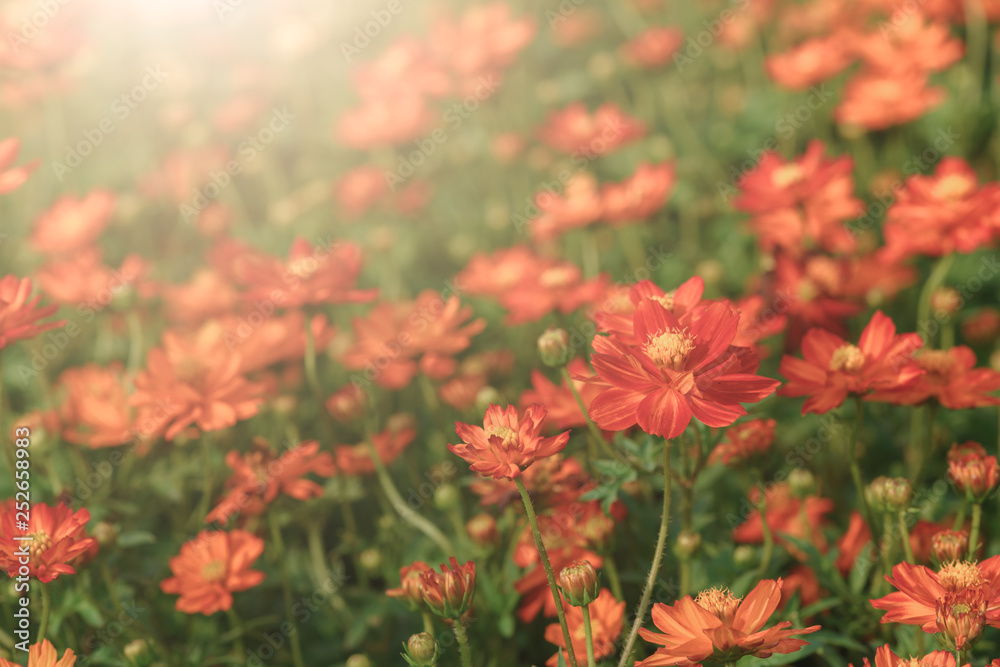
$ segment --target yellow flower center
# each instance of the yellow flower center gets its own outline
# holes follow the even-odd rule
[[[858,371],[864,366],[865,360],[864,353],[856,346],[849,344],[845,344],[836,350],[833,355],[830,362],[830,371],[844,371],[853,373]]]
[[[39,555],[49,549],[51,545],[51,538],[47,533],[41,532],[29,534],[33,538],[29,543],[29,558],[34,562]]]
[[[218,560],[213,560],[202,567],[201,575],[204,580],[210,582],[218,581],[224,577],[226,569],[224,561]]]
[[[776,168],[772,174],[772,181],[775,186],[782,188],[787,187],[801,180],[803,176],[803,170],[798,164],[792,163]]]
[[[985,581],[977,564],[966,561],[948,563],[942,566],[938,574],[939,583],[949,592],[956,592],[982,585]]]
[[[572,283],[575,277],[575,273],[572,267],[554,267],[544,271],[540,276],[540,282],[543,287],[560,287],[568,285]]]
[[[669,330],[656,335],[651,335],[644,348],[644,352],[658,367],[681,371],[695,346],[695,340],[683,330]]]
[[[510,449],[517,441],[518,437],[516,431],[507,426],[493,426],[485,430],[487,434],[491,438],[494,436],[501,438],[503,447]]]
[[[923,350],[917,356],[915,360],[920,367],[932,373],[941,374],[945,374],[951,369],[954,364],[954,360],[946,351],[940,350]]]
[[[695,603],[718,618],[725,624],[731,624],[735,615],[737,609],[742,598],[737,598],[727,588],[713,588],[702,592],[695,598]]]
[[[944,177],[935,184],[932,191],[935,197],[949,202],[954,203],[964,198],[974,189],[976,184],[969,176],[960,174],[951,174]]]
[[[670,291],[661,296],[652,297],[653,299],[661,304],[665,308],[670,311],[673,311],[675,294],[675,291]]]
[[[288,269],[291,274],[300,279],[307,279],[316,273],[319,267],[318,261],[313,257],[305,257],[294,260],[290,264]]]

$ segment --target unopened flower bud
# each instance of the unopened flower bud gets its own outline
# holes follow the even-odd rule
[[[152,658],[149,643],[144,639],[136,639],[126,645],[123,650],[124,654],[130,665],[137,667],[145,667],[150,664]]]
[[[436,508],[442,511],[445,511],[456,508],[461,502],[461,495],[457,487],[451,484],[443,484],[434,490],[434,503]]]
[[[950,316],[955,315],[959,310],[962,303],[962,298],[958,291],[950,287],[944,287],[936,289],[932,292],[930,301],[931,307],[935,314]]]
[[[358,564],[364,571],[370,574],[378,573],[381,568],[383,561],[381,553],[377,548],[367,548],[360,553],[358,557]]]
[[[966,341],[973,344],[985,344],[994,342],[1000,332],[1000,312],[993,308],[985,308],[978,311],[966,319],[962,325],[962,334]]]
[[[982,447],[976,443],[966,443],[962,445],[955,445],[949,453],[949,468],[948,475],[949,479],[955,486],[959,493],[963,494],[971,501],[980,503],[990,495],[1000,482],[1000,471],[996,457],[992,456],[986,456]]]
[[[540,358],[545,365],[556,368],[561,368],[569,361],[571,354],[568,334],[564,329],[550,328],[540,335],[537,341],[537,345]]]
[[[433,667],[437,660],[437,644],[433,636],[425,631],[411,636],[405,646],[404,659],[413,667]]]
[[[597,571],[589,561],[579,560],[571,563],[560,571],[558,578],[558,584],[566,601],[571,605],[580,607],[585,606],[596,600],[600,592],[599,577]]]
[[[96,523],[92,532],[92,535],[101,547],[109,547],[114,545],[117,539],[118,533],[117,529],[111,524],[103,521]]]
[[[466,529],[470,537],[474,543],[481,547],[486,547],[494,545],[497,539],[497,527],[496,520],[490,515],[483,512],[472,517],[466,524]]]
[[[964,531],[944,530],[933,535],[931,545],[931,553],[933,560],[939,563],[957,562],[963,560],[968,542],[968,534]]]
[[[502,404],[503,400],[499,392],[493,387],[488,385],[481,388],[477,393],[475,399],[475,404],[477,412],[485,413],[491,404]]]
[[[422,572],[420,582],[420,589],[423,600],[432,611],[439,616],[450,619],[458,619],[470,608],[476,591],[476,570],[475,563],[470,561],[460,566],[456,558],[451,557],[448,564],[442,565],[440,573],[430,570]]]
[[[740,545],[735,548],[733,555],[735,565],[741,569],[748,569],[755,566],[758,560],[756,551],[751,545]]]
[[[902,511],[908,509],[912,500],[912,488],[909,481],[902,477],[898,478],[890,478],[886,483],[884,489],[884,497],[886,508],[890,511]]]
[[[372,667],[372,664],[368,657],[362,654],[354,654],[348,658],[345,664],[345,667]]]
[[[676,555],[682,560],[688,560],[697,552],[701,545],[701,534],[690,531],[683,531],[678,535],[674,550]]]
[[[795,468],[790,473],[788,479],[789,487],[795,497],[802,499],[811,495],[815,492],[816,485],[814,476],[810,471],[804,468]]]

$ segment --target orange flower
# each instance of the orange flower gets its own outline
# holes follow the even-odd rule
[[[718,444],[710,456],[710,462],[720,462],[725,465],[740,465],[757,458],[769,451],[774,440],[775,419],[754,419],[730,427],[726,432],[726,439]]]
[[[133,421],[133,410],[129,407],[122,364],[113,362],[107,369],[94,364],[68,369],[59,376],[56,389],[66,391],[66,398],[57,410],[62,435],[67,441],[92,448],[111,447],[124,444],[130,436],[130,427]]]
[[[31,172],[35,170],[40,162],[36,160],[17,168],[11,168],[20,150],[20,142],[18,138],[11,137],[0,141],[0,194],[6,194],[15,190],[25,183]]]
[[[358,218],[388,194],[388,185],[383,170],[374,165],[365,165],[350,170],[338,179],[335,185],[335,195],[341,210],[348,219]]]
[[[588,156],[609,154],[624,145],[645,135],[647,128],[639,121],[629,117],[612,103],[606,103],[590,114],[583,103],[574,103],[560,111],[551,113],[545,124],[538,132],[540,140],[549,146],[566,153]]]
[[[891,390],[907,387],[915,382],[923,372],[910,361],[910,355],[923,344],[922,337],[917,333],[897,335],[895,325],[889,317],[878,310],[862,333],[857,346],[848,343],[836,335],[821,329],[811,329],[802,340],[803,359],[784,355],[779,371],[790,379],[778,391],[778,395],[791,397],[808,396],[802,407],[802,415],[811,412],[823,414],[841,405],[849,395],[868,396],[869,392]],[[878,400],[869,395],[868,400]]]
[[[906,123],[919,118],[932,108],[937,106],[945,99],[945,94],[941,89],[927,87],[928,74],[912,66],[901,70],[864,70],[851,78],[845,87],[844,98],[834,112],[834,117],[839,124],[859,127],[870,130],[878,130]]]
[[[589,606],[595,660],[599,661],[614,654],[616,650],[616,642],[621,634],[624,619],[625,601],[618,602],[609,589],[602,589],[596,599]],[[565,605],[565,615],[575,655],[586,655],[587,650],[582,608]],[[545,632],[545,640],[561,649],[567,648],[559,623],[547,626]],[[559,651],[545,663],[550,667],[557,667],[559,662]]]
[[[280,315],[265,316],[263,311],[255,308],[241,316],[229,315],[218,322],[225,330],[224,340],[230,349],[239,353],[241,360],[240,369],[243,374],[261,370],[282,362],[301,362],[305,355],[306,345],[306,316],[302,311],[296,310]],[[309,322],[316,350],[322,350],[337,334],[337,329],[329,324],[325,315],[315,314]]]
[[[221,327],[215,322],[209,322],[191,336],[184,337],[172,331],[164,332],[162,339],[163,346],[149,351],[146,367],[135,379],[136,390],[129,402],[139,408],[139,421],[153,419],[165,429],[165,438],[170,441],[191,424],[196,424],[204,432],[227,428],[256,414],[262,399],[263,385],[250,381],[240,373],[242,358],[239,353],[231,351],[223,338]]]
[[[547,411],[541,405],[531,405],[520,417],[515,406],[507,406],[506,410],[491,404],[487,410],[483,428],[456,422],[456,434],[464,440],[457,445],[449,444],[448,449],[471,464],[470,469],[484,476],[490,476],[496,479],[515,479],[521,476],[522,471],[538,459],[551,456],[562,450],[569,441],[569,431],[547,438],[540,438],[539,433]]]
[[[554,456],[538,460],[524,471],[521,479],[525,486],[531,493],[536,510],[540,514],[551,508],[574,501],[596,484],[586,473],[577,459],[559,454]],[[481,497],[480,504],[485,507],[496,505],[502,507],[511,502],[520,503],[520,495],[513,481],[505,479],[479,478],[470,483],[470,489]],[[533,538],[528,534],[529,541],[533,544]]]
[[[572,313],[583,306],[600,298],[606,290],[608,278],[605,273],[585,281],[580,267],[568,262],[553,259],[543,261],[537,273],[523,274],[518,282],[500,297],[500,302],[509,312],[505,322],[510,325],[524,324],[537,321],[549,314],[557,311],[566,314]]]
[[[166,284],[160,286],[159,293],[164,302],[167,317],[171,321],[197,325],[210,318],[224,315],[233,311],[237,305],[239,297],[231,282],[218,271],[208,268],[202,268],[195,271],[188,282],[176,285]]]
[[[234,449],[227,453],[226,463],[234,472],[225,485],[231,490],[205,518],[206,523],[218,522],[227,525],[230,517],[237,514],[254,515],[263,513],[267,505],[281,493],[300,500],[306,500],[322,495],[323,489],[316,483],[304,478],[305,474],[314,473],[320,476],[329,477],[337,471],[331,453],[319,451],[319,443],[314,441],[305,442],[286,450],[277,458],[263,438],[255,438],[250,452],[244,455]]]
[[[634,334],[634,319],[636,308],[644,299],[652,299],[676,317],[680,318],[701,302],[705,287],[704,280],[699,276],[694,276],[673,290],[665,291],[650,280],[639,281],[628,290],[628,301],[613,310],[609,309],[595,313],[594,317],[599,332],[610,333],[612,338],[628,345],[639,345],[647,341],[638,341]]]
[[[537,243],[543,243],[557,238],[568,231],[588,226],[600,220],[602,209],[602,203],[598,191],[596,179],[588,172],[580,172],[573,175],[565,185],[565,197],[546,189],[535,196],[535,203],[542,214],[529,223],[533,240]]]
[[[74,566],[87,551],[96,545],[96,540],[86,536],[86,526],[91,514],[85,509],[74,511],[64,503],[51,507],[44,503],[36,503],[31,505],[28,531],[16,527],[18,520],[15,502],[8,502],[0,516],[0,568],[5,569],[10,577],[26,574],[37,578],[44,583],[49,583],[60,575],[77,573]],[[25,534],[33,537],[31,541],[14,539]],[[24,565],[19,561],[26,555],[29,563]]]
[[[793,546],[782,539],[783,534],[799,539],[806,539],[810,534],[814,543],[821,551],[827,546],[820,529],[825,521],[825,515],[833,510],[834,504],[831,499],[813,496],[802,499],[793,496],[788,483],[782,482],[770,486],[765,492],[765,509],[768,526],[777,543],[785,545],[792,554],[804,560],[805,556]],[[748,516],[746,521],[733,530],[733,540],[738,543],[761,544],[764,540],[763,526],[759,509],[754,509]],[[760,492],[758,488],[752,488],[749,495],[750,502],[755,506],[760,502]],[[803,502],[805,505],[804,512],[800,509]],[[805,514],[808,524],[802,521]]]
[[[888,645],[884,645],[876,650],[875,667],[955,667],[955,658],[952,653],[945,651],[934,651],[921,658],[914,658],[904,659],[899,657],[890,649]],[[864,658],[863,667],[872,667],[868,658]]]
[[[42,324],[38,321],[55,313],[58,307],[54,305],[38,308],[39,297],[29,300],[32,287],[31,281],[26,278],[18,278],[11,273],[0,279],[0,350],[17,340],[31,338],[45,331],[66,325],[64,320]]]
[[[386,591],[387,596],[398,599],[412,611],[418,611],[426,608],[421,591],[421,581],[423,573],[434,571],[426,562],[416,561],[408,566],[403,566],[400,570],[400,578],[401,584],[399,588],[390,589]]]
[[[62,304],[73,305],[86,304],[95,310],[105,307],[126,290],[140,282],[150,268],[140,256],[132,254],[126,257],[117,271],[101,262],[102,252],[97,246],[76,251],[71,255],[58,257],[44,265],[36,274],[40,288],[53,300]]]
[[[793,635],[811,633],[821,629],[818,625],[800,629],[792,628],[790,622],[784,621],[766,630],[761,630],[779,604],[782,580],[762,580],[744,599],[735,597],[726,589],[711,589],[700,593],[696,599],[686,596],[671,606],[660,603],[653,605],[652,617],[654,624],[664,635],[641,628],[639,632],[644,639],[660,646],[652,656],[634,664],[638,667],[692,666],[711,658],[712,662],[734,662],[747,655],[766,658],[776,653],[786,654],[794,652],[808,643]]]
[[[769,55],[766,59],[766,68],[770,77],[783,87],[795,90],[803,90],[832,78],[849,66],[854,59],[854,55],[851,43],[853,34],[848,31],[838,31],[830,35],[807,40],[791,50],[784,53]]]
[[[970,501],[981,502],[992,493],[1000,481],[1000,470],[996,456],[987,456],[981,445],[971,441],[961,445],[953,445],[948,455],[949,466],[948,473],[949,480],[953,483],[958,491],[967,497]],[[974,549],[979,545],[973,545]]]
[[[920,11],[894,12],[892,18],[892,30],[873,31],[856,40],[854,48],[866,63],[876,70],[893,71],[901,61],[921,71],[934,72],[946,69],[961,59],[965,51],[963,40],[952,36],[951,26],[942,21],[931,22]]]
[[[532,388],[525,390],[521,395],[519,403],[522,409],[534,404],[543,405],[546,409],[546,415],[543,423],[546,429],[556,430],[577,427],[586,427],[588,418],[581,409],[565,379],[558,385],[549,380],[540,370],[534,369],[531,374]],[[573,384],[580,396],[585,408],[589,407],[595,396],[601,392],[601,387],[579,380],[572,380]],[[572,377],[594,376],[593,371],[583,358],[576,358],[569,362],[566,367]]]
[[[626,60],[634,64],[649,68],[655,68],[666,64],[671,61],[674,55],[684,42],[684,33],[680,28],[670,26],[652,27],[646,29],[622,46],[622,52]]]
[[[675,166],[672,162],[653,165],[642,161],[637,167],[631,177],[619,183],[608,183],[601,187],[601,205],[603,209],[603,219],[616,226],[649,218],[663,207],[669,198],[676,179]]]
[[[371,438],[383,464],[388,465],[397,459],[416,436],[416,430],[413,426],[412,416],[400,414],[390,418],[386,429]],[[375,465],[371,458],[367,444],[363,442],[355,445],[338,445],[335,450],[336,466],[341,474],[353,476],[375,473]]]
[[[264,300],[274,302],[285,308],[299,307],[308,304],[366,303],[376,299],[378,290],[355,290],[355,284],[362,267],[362,255],[360,247],[352,243],[339,242],[328,247],[314,246],[307,240],[299,238],[292,245],[287,262],[268,257],[251,256],[243,268],[242,281],[250,286],[245,296],[249,300]]]
[[[509,290],[522,281],[526,275],[541,271],[547,261],[537,256],[532,250],[525,246],[516,246],[511,248],[495,250],[492,254],[477,253],[470,258],[465,267],[455,278],[455,283],[458,289],[471,296],[489,296],[499,299]]]
[[[231,532],[211,531],[202,531],[193,539],[182,545],[179,555],[170,558],[170,566],[173,576],[161,582],[160,587],[164,593],[181,595],[174,607],[179,611],[191,614],[200,613],[207,615],[230,609],[233,603],[232,593],[248,589],[260,584],[266,578],[263,572],[250,569],[251,564],[264,552],[264,541],[246,531],[236,530]]]
[[[26,667],[74,667],[76,660],[76,656],[73,650],[67,648],[60,659],[56,650],[48,640],[44,639],[41,642],[31,645],[28,651],[29,655]],[[0,657],[0,667],[20,667],[19,663],[17,663]]]
[[[431,108],[423,97],[404,91],[404,94],[386,99],[376,99],[365,101],[362,106],[345,111],[340,118],[335,130],[336,137],[339,142],[351,148],[361,150],[404,143],[420,138],[432,127],[435,121],[435,116]]]
[[[990,368],[975,369],[976,355],[969,347],[957,346],[947,350],[922,349],[915,354],[913,361],[924,373],[909,387],[879,392],[872,395],[870,399],[904,405],[917,405],[933,400],[949,410],[966,409],[1000,404],[1000,400],[990,394],[1000,388],[1000,374]]]
[[[81,199],[70,196],[61,197],[35,221],[31,241],[36,250],[43,253],[57,255],[66,255],[90,246],[102,233],[110,220],[115,206],[115,197],[110,191],[96,190]]]
[[[449,564],[440,565],[440,574],[431,569],[420,573],[420,590],[423,601],[436,615],[451,619],[458,619],[471,607],[476,591],[476,567],[474,562],[470,561],[460,566],[455,557],[449,557]]]
[[[938,623],[938,605],[946,600],[947,596],[966,591],[979,591],[985,600],[985,623],[993,627],[1000,627],[1000,556],[994,556],[978,564],[966,561],[945,563],[937,573],[925,566],[900,563],[893,567],[892,574],[885,579],[898,590],[881,598],[870,600],[873,607],[887,612],[881,619],[881,623],[897,623],[921,626],[924,632],[935,633],[943,630]]]

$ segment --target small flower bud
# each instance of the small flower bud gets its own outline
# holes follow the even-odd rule
[[[477,393],[475,399],[475,404],[477,412],[485,413],[491,404],[502,404],[503,400],[499,392],[493,387],[488,385],[481,388]]]
[[[466,524],[466,529],[470,537],[477,546],[484,547],[493,546],[496,542],[498,534],[496,520],[489,514],[481,513],[472,517]]]
[[[790,473],[788,479],[789,487],[795,497],[802,499],[811,495],[815,492],[816,486],[815,479],[812,473],[808,470],[804,468],[795,468]]]
[[[1000,471],[996,457],[992,456],[986,456],[982,447],[976,443],[965,443],[963,446],[955,445],[949,453],[949,468],[948,475],[949,479],[955,486],[959,493],[963,494],[971,501],[982,503],[992,493],[1000,481]]]
[[[386,590],[387,596],[397,599],[412,611],[425,611],[426,607],[423,600],[422,585],[422,574],[431,570],[430,566],[421,561],[417,561],[400,569],[400,588]]]
[[[450,557],[449,564],[441,565],[441,573],[430,570],[421,573],[420,590],[424,602],[436,615],[450,619],[458,619],[470,608],[476,591],[476,570],[475,563],[470,561],[460,566],[456,558]]]
[[[434,490],[434,503],[436,508],[442,511],[446,511],[458,507],[461,501],[461,494],[457,487],[451,484],[443,484]]]
[[[437,644],[433,636],[428,633],[424,632],[411,636],[405,646],[404,659],[413,667],[433,667],[437,660]]]
[[[537,340],[538,351],[542,361],[545,365],[556,368],[561,368],[569,361],[571,353],[569,345],[569,334],[563,329],[549,328]]]
[[[902,511],[908,509],[912,500],[912,488],[909,481],[904,478],[891,478],[885,483],[884,494],[885,503],[888,510],[893,511]]]
[[[345,667],[372,667],[372,664],[368,657],[362,654],[354,654],[348,658],[345,664]]]
[[[755,566],[759,560],[755,549],[749,545],[740,545],[735,548],[733,555],[735,565],[741,569],[748,569]]]
[[[935,534],[932,538],[931,551],[932,558],[938,563],[944,563],[960,561],[964,558],[968,541],[968,534],[964,531],[945,530]]]
[[[885,488],[889,478],[885,476],[878,476],[870,482],[865,490],[866,498],[869,505],[874,509],[880,512],[886,511],[885,494]]]
[[[578,560],[571,563],[566,567],[562,569],[558,576],[558,584],[566,601],[571,605],[580,607],[588,605],[598,597],[600,590],[598,573],[590,562],[585,560]]]
[[[378,573],[381,568],[383,561],[381,553],[377,548],[367,548],[360,553],[358,557],[358,564],[364,571],[370,574]]]
[[[126,645],[123,650],[124,654],[130,665],[137,667],[145,667],[150,664],[152,658],[149,643],[144,639],[136,639]]]
[[[675,554],[682,560],[688,560],[697,552],[701,545],[701,537],[699,533],[688,531],[683,531],[678,535],[674,550]]]
[[[103,521],[96,523],[92,532],[92,535],[101,547],[109,547],[114,545],[117,539],[118,533],[117,529],[111,524]]]

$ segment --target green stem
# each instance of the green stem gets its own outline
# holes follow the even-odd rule
[[[126,317],[129,333],[129,349],[127,363],[127,377],[131,379],[135,377],[138,372],[141,361],[142,345],[142,329],[137,310],[133,308],[129,310]]]
[[[954,254],[950,254],[941,257],[936,263],[922,289],[919,296],[916,327],[916,331],[920,334],[930,321],[931,298],[934,291],[942,284],[948,273],[954,260]],[[929,334],[924,344],[929,346],[931,342]]]
[[[241,620],[234,607],[230,607],[227,611],[228,616],[232,630],[235,636],[234,639],[237,654],[241,662],[245,657],[246,651],[243,639],[244,630]]]
[[[978,502],[972,503],[972,523],[969,540],[968,560],[975,560],[978,544],[980,526],[982,514],[982,505]]]
[[[14,440],[10,438],[9,442],[2,443],[1,446],[13,481],[16,469],[16,457],[15,450],[16,446]],[[8,412],[4,409],[3,402],[4,398],[3,391],[3,380],[2,353],[0,353],[0,433],[7,433],[3,428],[3,416]],[[4,438],[5,442],[9,439]]]
[[[45,637],[48,627],[51,609],[51,595],[47,584],[40,584],[42,596],[42,610],[41,621],[35,643],[40,643]]]
[[[589,610],[589,605],[584,605],[582,608],[583,621],[585,636],[587,656],[588,663],[588,667],[596,667],[593,642],[591,620],[591,616]]]
[[[311,321],[308,315],[304,313],[305,321],[305,347],[304,364],[307,381],[317,400],[321,400],[322,394],[316,367],[316,351],[315,338],[311,326]]]
[[[653,556],[653,561],[634,621],[628,637],[624,646],[618,667],[624,667],[628,665],[639,630],[643,623],[657,579],[657,575],[665,545],[668,529],[671,491],[670,452],[670,440],[664,443],[663,463],[664,469],[664,495],[662,513],[657,542]]]
[[[613,558],[613,554],[608,553],[604,559],[603,563],[604,569],[608,576],[610,588],[615,598],[620,601],[624,599],[622,587],[619,574]]]
[[[584,403],[567,369],[564,365],[561,369],[561,375],[568,386],[572,394],[586,421],[590,434],[593,439],[607,454],[616,459],[631,466],[631,463],[626,459],[609,444],[598,427],[592,420]]]
[[[886,578],[892,575],[892,561],[891,557],[892,545],[892,516],[889,512],[885,512],[883,516],[883,526],[884,546],[881,550],[883,573]]]
[[[370,437],[366,437],[366,443],[370,456],[376,469],[377,476],[382,487],[391,504],[402,519],[422,532],[434,541],[446,555],[453,555],[455,552],[451,542],[433,523],[411,509],[402,498],[384,464]]]
[[[763,552],[758,570],[758,578],[763,578],[767,571],[773,554],[774,544],[774,538],[768,522],[766,513],[767,507],[766,492],[763,482],[759,482],[758,486],[760,494],[760,499],[758,509],[760,516],[764,541]]]
[[[954,521],[952,530],[958,531],[962,529],[968,509],[968,502],[964,499],[960,503],[959,511]]]
[[[855,396],[856,413],[855,424],[850,440],[847,454],[851,473],[856,490],[859,508],[863,518],[869,523],[869,529],[873,528],[872,521],[867,503],[864,484],[862,479],[859,461],[856,452],[857,446],[864,423],[864,404],[861,396]],[[873,529],[871,535],[875,534]]]
[[[459,648],[463,667],[472,667],[471,653],[467,633],[462,619],[455,619],[454,624],[454,628],[455,634],[458,640]]]
[[[530,496],[521,478],[517,477],[514,481],[520,493],[537,550],[547,578],[550,590],[554,599],[559,622],[562,632],[571,667],[577,667],[576,658],[567,624],[565,618],[562,601],[549,558],[540,532]]]
[[[912,565],[915,564],[915,559],[911,543],[910,544],[909,532],[904,511],[899,511],[897,517],[898,521],[898,525],[901,535],[906,562]]]
[[[283,595],[287,620],[292,623],[294,618],[292,597],[291,582],[285,555],[285,549],[280,529],[274,514],[270,513],[268,517],[272,539],[281,571]],[[304,667],[304,663],[299,638],[298,628],[294,628],[290,635],[290,641],[294,667]]]
[[[982,0],[963,0],[963,8],[966,25],[966,39],[968,47],[968,61],[973,72],[970,101],[978,105],[980,101],[988,56],[988,28],[985,16]],[[960,662],[957,667],[962,667]]]
[[[422,611],[422,617],[424,632],[425,632],[433,636],[434,632],[433,619],[431,613],[428,611]]]
[[[202,433],[201,437],[202,451],[204,461],[203,482],[203,489],[202,496],[199,502],[196,518],[197,522],[203,522],[209,511],[212,496],[213,478],[212,470],[213,472],[211,449],[211,437],[206,433]]]

